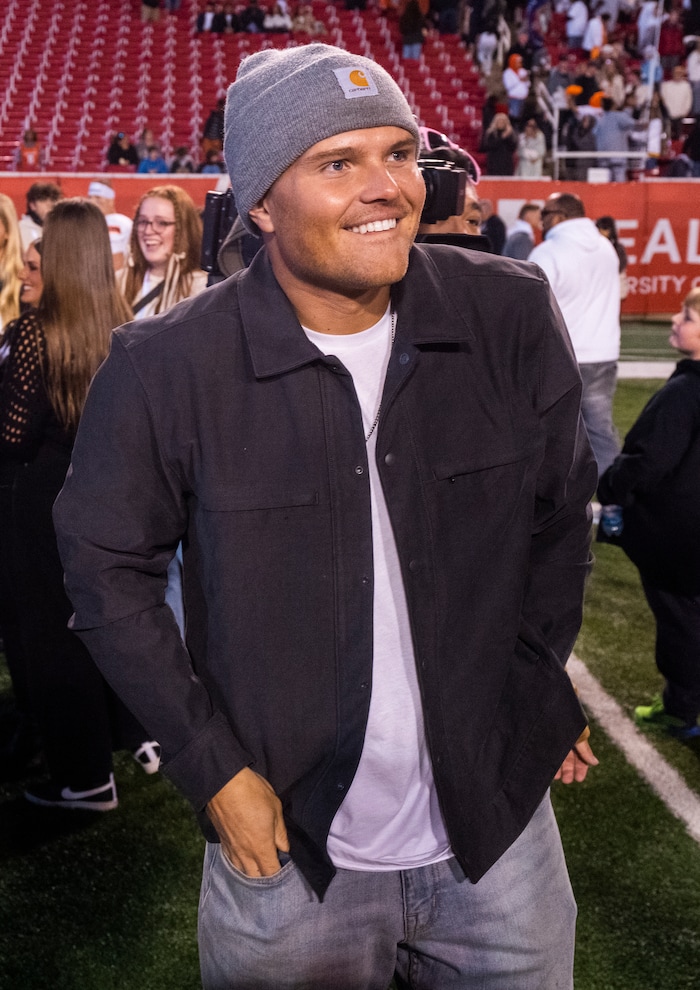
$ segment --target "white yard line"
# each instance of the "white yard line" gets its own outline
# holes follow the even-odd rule
[[[676,361],[632,361],[622,360],[618,362],[618,379],[624,379],[638,378],[645,379],[652,379],[656,378],[663,379],[667,379],[676,367]]]
[[[567,669],[577,687],[582,702],[587,711],[592,715],[631,764],[676,817],[682,821],[693,839],[700,844],[700,797],[689,788],[679,773],[664,759],[624,712],[617,702],[607,693],[581,660],[572,654],[567,665]]]

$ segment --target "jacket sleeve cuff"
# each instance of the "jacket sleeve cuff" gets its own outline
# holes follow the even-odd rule
[[[237,742],[223,714],[216,712],[200,732],[175,756],[163,764],[163,772],[193,805],[196,811],[202,811],[213,796],[239,771],[253,763],[253,758]]]

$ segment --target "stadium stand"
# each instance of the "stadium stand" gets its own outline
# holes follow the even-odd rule
[[[234,76],[241,57],[262,47],[285,46],[304,43],[298,36],[283,34],[195,34],[198,0],[184,0],[176,16],[165,16],[157,23],[141,23],[139,0],[56,0],[48,5],[40,0],[6,0],[0,24],[0,168],[9,169],[23,131],[32,126],[39,134],[45,168],[54,171],[92,171],[103,167],[109,142],[120,129],[135,137],[147,125],[154,129],[167,159],[182,144],[197,153],[206,115]],[[445,132],[452,139],[473,152],[478,146],[481,130],[482,89],[477,70],[458,35],[429,34],[419,62],[403,62],[397,20],[381,17],[378,8],[350,11],[323,0],[313,0],[313,11],[329,32],[321,39],[371,57],[386,67],[400,83],[421,123]]]

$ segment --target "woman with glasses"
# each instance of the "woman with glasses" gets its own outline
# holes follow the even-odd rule
[[[121,276],[120,284],[127,302],[131,307],[136,319],[165,312],[180,300],[197,295],[207,286],[207,274],[200,269],[202,226],[198,212],[190,196],[182,188],[172,185],[164,185],[153,188],[144,194],[137,208],[132,231],[130,256]]]

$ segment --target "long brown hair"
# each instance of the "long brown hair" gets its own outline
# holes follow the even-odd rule
[[[0,193],[0,221],[4,226],[7,232],[7,241],[5,247],[0,256],[0,322],[4,325],[18,317],[20,312],[21,273],[23,268],[20,234],[16,211],[13,201],[7,195]]]
[[[154,197],[171,201],[174,210],[175,228],[173,253],[169,261],[163,289],[155,308],[155,313],[165,312],[177,302],[189,297],[192,287],[193,273],[200,269],[200,260],[202,237],[202,222],[194,203],[186,190],[174,185],[163,185],[149,190],[141,197],[136,212],[131,236],[130,251],[124,283],[124,296],[133,305],[141,288],[149,266],[140,248],[137,227],[141,206],[145,199]]]
[[[108,230],[105,219],[99,208],[84,198],[60,200],[46,218],[42,236],[42,275],[44,284],[39,314],[46,341],[46,388],[57,418],[68,428],[77,427],[91,378],[108,352],[111,330],[132,318],[132,313],[116,288]]]

